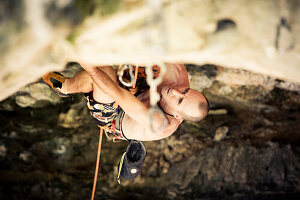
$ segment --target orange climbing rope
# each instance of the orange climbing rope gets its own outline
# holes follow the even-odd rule
[[[97,180],[99,167],[100,163],[100,159],[101,149],[102,140],[103,132],[106,127],[100,127],[99,143],[98,144],[97,158],[95,172],[94,178],[93,189],[92,193],[91,200],[94,200],[94,198],[96,187]],[[136,91],[134,90],[136,86],[136,83],[138,75],[138,66],[137,69],[135,71],[135,76],[134,81],[131,92],[134,94]],[[118,69],[119,70],[120,66]]]
[[[98,147],[97,158],[95,171],[94,180],[93,189],[92,193],[91,200],[94,200],[94,196],[95,192],[97,179],[99,166],[100,162],[101,145],[102,143],[103,130],[104,130],[103,128],[100,128],[100,132],[99,139]]]
[[[98,173],[100,162],[101,147],[102,141],[103,132],[106,127],[100,127],[100,133],[98,147],[97,158],[95,172],[94,178],[93,189],[92,193],[91,200],[94,200],[94,198],[96,187]],[[137,81],[137,78],[140,77],[146,78],[145,68],[141,66],[135,66],[135,69],[131,68],[134,72],[134,80],[131,80],[133,84],[132,85],[132,86],[128,88],[130,92],[134,95],[137,91],[136,85]],[[154,73],[154,77],[156,77],[158,76],[160,72],[160,68],[156,65],[154,66],[153,67]],[[120,70],[122,66],[120,65],[117,70],[118,71]],[[131,70],[130,68],[129,70]],[[132,76],[131,78],[133,78]]]

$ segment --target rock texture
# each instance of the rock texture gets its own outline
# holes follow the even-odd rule
[[[33,84],[19,90],[18,94],[16,97],[16,103],[18,106],[25,107],[32,107],[36,108],[45,106],[45,103],[49,103],[56,104],[62,99],[52,91],[48,89],[47,90],[47,85],[43,83],[38,83],[40,84]]]
[[[103,139],[100,169],[96,192],[96,199],[258,199],[299,199],[300,192],[299,179],[299,152],[300,130],[299,119],[300,98],[299,84],[287,82],[244,70],[231,69],[213,65],[196,66],[186,64],[190,77],[192,86],[203,91],[209,100],[211,109],[209,116],[200,123],[184,122],[172,136],[163,140],[144,143],[147,150],[147,154],[141,174],[133,181],[121,181],[120,185],[115,181],[118,163],[127,146],[127,142],[115,143]],[[24,96],[24,91],[28,92],[27,96],[33,97],[37,94],[41,96],[53,95],[50,88],[46,87],[42,90],[44,94],[40,94],[41,83],[37,82],[29,85],[0,103],[0,199],[85,199],[90,198],[94,173],[99,131],[88,111],[82,94],[73,95],[73,99],[62,99],[58,102],[48,101],[46,97],[42,106],[35,106],[37,102],[25,97],[22,107],[17,103],[19,98]],[[72,76],[80,67],[75,63],[69,63],[66,70],[61,72]]]
[[[130,0],[99,1],[65,0],[61,1],[43,0],[33,3],[33,0],[24,0],[20,2],[4,0],[0,8],[2,12],[1,28],[0,80],[1,100],[15,93],[20,88],[37,79],[47,71],[62,70],[67,62],[74,61],[83,61],[95,64],[119,64],[130,63],[143,65],[161,61],[172,62],[191,63],[200,65],[209,64],[219,65],[231,68],[244,69],[292,82],[299,82],[299,67],[300,15],[298,11],[300,4],[298,0],[276,0],[254,0],[250,2],[245,0],[204,0],[200,1],[196,0],[189,1],[179,0],[171,1],[167,0],[155,1]],[[280,35],[276,34],[282,17],[292,30],[280,25]],[[276,40],[279,46],[280,51],[276,47]],[[292,48],[288,49],[291,44]]]
[[[251,0],[190,0],[159,1],[125,0],[102,1],[94,0],[38,0],[2,0],[0,7],[0,182],[0,199],[88,199],[91,194],[99,131],[87,109],[84,97],[79,94],[73,95],[72,99],[61,99],[49,88],[37,80],[48,71],[60,71],[67,76],[73,76],[81,67],[75,61],[84,61],[93,64],[147,64],[160,61],[186,63],[192,87],[203,92],[209,100],[211,109],[208,117],[200,123],[184,122],[172,136],[163,140],[144,143],[148,153],[140,176],[133,181],[122,181],[120,186],[115,180],[118,163],[127,146],[126,142],[112,143],[104,139],[102,149],[99,180],[96,192],[96,199],[265,199],[300,199],[299,129],[300,89],[299,78],[300,46],[300,4],[298,0]]]

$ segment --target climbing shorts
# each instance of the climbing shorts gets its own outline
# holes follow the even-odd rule
[[[96,121],[99,128],[103,128],[106,135],[108,139],[110,139],[114,141],[117,140],[127,140],[127,139],[124,134],[122,128],[122,123],[125,113],[118,105],[115,101],[109,104],[100,103],[95,101],[92,95],[92,91],[91,93],[87,93],[86,92],[85,97],[87,101],[87,105],[89,109],[91,114],[94,118]]]

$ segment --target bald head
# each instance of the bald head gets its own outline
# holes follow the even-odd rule
[[[209,109],[208,102],[204,95],[198,91],[193,89],[186,86],[172,87],[165,86],[162,90],[161,95],[162,93],[162,98],[160,104],[163,108],[165,112],[169,113],[179,120],[183,120],[184,119],[195,122],[200,121],[206,117]]]
[[[208,101],[205,96],[201,93],[195,90],[191,89],[193,94],[192,94],[189,105],[184,109],[180,111],[180,115],[181,115],[183,119],[194,122],[199,122],[203,120],[208,114],[209,109],[209,105]]]

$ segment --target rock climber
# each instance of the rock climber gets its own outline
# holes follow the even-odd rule
[[[117,82],[116,70],[111,66],[95,66],[83,63],[80,63],[84,69],[75,74],[73,78],[68,78],[56,72],[50,72],[43,76],[43,80],[61,96],[67,96],[73,93],[84,93],[87,100],[87,104],[93,117],[97,120],[98,126],[106,128],[106,132],[116,139],[146,141],[160,140],[173,134],[184,119],[194,122],[198,122],[202,120],[207,116],[209,108],[207,100],[203,94],[191,88],[189,82],[187,70],[183,64],[174,64],[166,63],[166,72],[160,84],[158,85],[157,90],[161,97],[158,106],[161,110],[163,114],[154,113],[152,119],[149,114],[150,108],[150,95],[149,90],[140,94],[136,97],[127,90],[119,86]],[[164,120],[167,122],[163,127]]]

